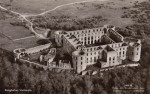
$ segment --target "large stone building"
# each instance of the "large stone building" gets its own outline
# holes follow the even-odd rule
[[[87,65],[92,65],[98,63],[101,67],[102,68],[119,65],[120,64],[122,64],[122,60],[128,59],[136,62],[140,60],[141,50],[141,42],[140,40],[130,41],[125,41],[125,38],[116,31],[114,26],[106,25],[104,27],[89,29],[73,31],[67,31],[69,32],[61,31],[56,31],[55,34],[55,40],[58,46],[62,46],[64,51],[66,51],[72,58],[72,60],[73,68],[79,73],[86,69]]]

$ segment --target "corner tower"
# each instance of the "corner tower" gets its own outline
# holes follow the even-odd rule
[[[138,40],[138,41],[134,43],[130,43],[129,48],[129,60],[134,61],[136,62],[140,60],[141,54],[141,40]]]
[[[63,35],[68,33],[64,32],[65,31],[56,31],[55,34],[55,41],[57,45],[58,46],[62,46],[63,44]]]
[[[86,61],[86,55],[84,51],[75,51],[72,53],[72,57],[73,67],[77,72],[78,73],[79,73],[86,69],[86,64],[87,66]]]

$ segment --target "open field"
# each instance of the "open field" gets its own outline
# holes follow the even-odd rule
[[[102,26],[106,24],[110,24],[114,25],[118,27],[122,27],[123,28],[129,25],[135,24],[134,23],[134,21],[130,18],[122,18],[122,16],[124,13],[124,12],[128,11],[128,9],[124,9],[122,8],[126,7],[128,8],[133,6],[135,2],[136,1],[140,2],[144,0],[107,0],[105,1],[97,1],[89,2],[78,4],[71,5],[65,6],[41,16],[33,17],[31,18],[37,26],[50,28],[55,30],[60,29],[68,30],[73,29],[77,29],[92,28]]]
[[[38,45],[40,44],[37,44],[38,39],[34,38],[36,37],[32,38],[31,38],[23,40],[13,41],[6,38],[1,38],[0,36],[0,47],[6,50],[11,51],[12,51],[17,48],[30,48]]]
[[[85,1],[87,0],[12,0],[12,2],[9,1],[11,0],[1,0],[0,3],[4,4],[8,8],[12,10],[16,11],[20,13],[35,14],[39,13],[55,8],[57,6],[64,4],[72,3],[74,2]]]
[[[14,19],[7,19],[5,20],[1,20],[0,23],[0,32],[8,36],[12,39],[15,39],[29,36],[31,35],[31,32],[27,29],[23,27],[19,26],[14,26],[10,24],[11,21],[12,23]]]
[[[136,1],[140,2],[145,0],[123,0],[95,1],[93,0],[92,2],[88,2],[79,4],[67,5],[45,14],[46,15],[30,17],[29,18],[32,22],[33,20],[33,24],[40,27],[49,28],[53,30],[57,30],[61,29],[66,30],[72,30],[88,28],[92,28],[102,26],[106,24],[111,24],[117,27],[125,28],[126,27],[135,24],[135,21],[131,18],[133,17],[123,17],[121,16],[125,14],[123,13],[128,13],[129,9],[130,8],[134,6]],[[8,18],[1,14],[0,17],[0,32],[3,34],[0,34],[0,41],[1,47],[9,50],[13,50],[14,48],[23,47],[28,48],[39,44],[35,43],[39,40],[34,37],[13,42],[12,40],[15,39],[22,38],[30,36],[32,36],[31,32],[27,29],[21,26],[14,26],[10,24],[11,22],[20,21],[21,21],[14,17],[8,17]],[[12,0],[11,7],[8,2],[10,0],[0,0],[1,4],[7,8],[16,11],[20,13],[35,14],[50,10],[59,5],[68,3],[77,2],[82,0],[62,0],[63,1],[55,0],[46,0],[42,1],[38,0]],[[44,9],[45,10],[41,10],[39,9]],[[86,1],[87,0],[83,0],[82,1]],[[49,2],[51,3],[46,3]]]
[[[0,11],[0,12],[4,14],[0,14],[0,48],[1,48],[11,51],[17,48],[24,47],[22,48],[27,48],[32,47],[38,45],[37,42],[38,41],[35,37],[22,40],[12,41],[15,39],[16,39],[29,36],[33,35],[30,33],[32,32],[27,29],[23,27],[19,26],[14,26],[10,24],[12,22],[17,21],[19,20],[15,17],[4,12]]]

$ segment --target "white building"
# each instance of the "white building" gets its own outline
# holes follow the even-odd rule
[[[136,62],[140,60],[141,50],[141,41],[139,40],[137,40],[133,42],[128,41],[124,41],[124,37],[121,35],[116,31],[114,26],[106,25],[104,27],[89,29],[73,31],[67,31],[69,32],[61,31],[56,31],[55,34],[55,42],[56,42],[58,46],[62,46],[65,51],[72,57],[73,68],[79,73],[86,69],[87,64],[88,65],[92,65],[98,63],[100,64],[102,68],[106,67],[115,66],[121,64],[122,64],[122,60],[128,59]]]
[[[61,60],[60,59],[58,63],[54,61],[53,61],[56,54],[56,49],[54,48],[50,50],[51,43],[31,48],[27,49],[22,48],[16,49],[14,50],[14,54],[15,60],[26,57],[26,55],[28,55],[27,60],[31,60],[29,59],[34,55],[38,55],[40,51],[41,52],[46,50],[47,51],[48,49],[49,53],[46,55],[39,55],[40,61],[41,62],[47,62],[47,66],[49,67],[56,68],[69,69],[73,69],[70,67],[72,67],[79,73],[83,71],[87,68],[88,65],[98,64],[102,68],[104,68],[118,65],[122,64],[122,60],[128,59],[132,61],[136,62],[140,60],[141,52],[141,40],[137,40],[131,41],[132,40],[127,40],[121,35],[116,31],[114,26],[106,25],[104,27],[89,29],[73,31],[66,31],[68,32],[62,31],[56,31],[55,34],[55,41],[57,44],[57,46],[62,46],[63,50],[69,54],[72,58],[72,61]]]

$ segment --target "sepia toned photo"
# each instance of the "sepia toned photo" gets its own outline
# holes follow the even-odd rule
[[[150,94],[150,0],[0,0],[0,94]]]

